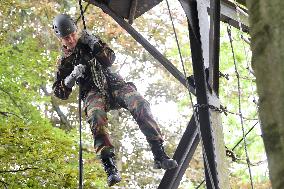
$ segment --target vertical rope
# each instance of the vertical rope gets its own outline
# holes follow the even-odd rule
[[[181,52],[179,43],[176,31],[173,20],[171,12],[169,5],[168,0],[166,0],[166,2],[168,10],[172,25],[173,29],[176,42],[178,49],[180,60],[182,64],[183,71],[186,78],[187,78],[185,68],[184,63]]]
[[[237,0],[233,0],[233,2],[236,8],[237,18],[238,23],[240,30],[241,34],[240,32],[240,37],[242,40],[242,45],[245,53],[247,68],[249,75],[253,75],[254,77],[254,75],[250,68],[249,62],[250,62],[248,57],[248,53],[246,49],[244,44],[244,40],[245,40],[243,35],[242,32],[244,31],[241,23],[240,13],[241,11],[244,15],[245,14],[240,7],[239,7],[237,2],[235,1]],[[252,81],[250,81],[251,93],[252,97],[253,95],[253,100],[254,104],[256,104],[257,106],[257,104],[253,91],[253,86]],[[258,110],[258,105],[257,108]]]
[[[76,25],[81,18],[83,14],[84,15],[84,14],[87,10],[90,4],[90,2],[88,2],[88,3],[85,7],[85,8],[84,10],[82,15],[82,11],[79,17],[77,19],[75,23],[76,23]]]
[[[86,30],[86,25],[85,21],[84,12],[82,4],[82,2],[83,1],[79,0],[79,3],[81,16],[83,23],[84,30]]]
[[[78,102],[79,106],[79,136],[80,140],[79,145],[79,189],[82,189],[83,187],[83,161],[82,154],[83,156],[82,151],[82,123],[81,102],[81,86],[79,82],[79,98]]]
[[[79,189],[83,189],[83,162],[82,141],[82,124],[81,101],[81,86],[79,81],[79,103],[78,101],[79,107],[79,141],[80,139],[79,146]],[[79,0],[79,3],[81,16],[83,23],[84,30],[86,30],[86,25],[85,21],[84,12],[81,0]]]
[[[231,25],[227,26],[227,32],[229,37],[232,53],[235,69],[236,77],[237,75],[238,91],[238,98],[239,110],[239,114],[241,122],[242,130],[244,145],[246,156],[246,160],[249,171],[250,182],[252,189],[254,188],[253,185],[251,169],[250,165],[250,161],[247,148],[247,144],[245,132],[244,127],[242,111],[241,106],[241,100],[240,95],[241,91],[240,86],[240,78],[237,66],[235,55],[234,51],[232,38],[231,33]]]

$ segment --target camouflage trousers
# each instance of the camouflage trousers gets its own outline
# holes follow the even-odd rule
[[[113,100],[119,105],[129,110],[131,114],[139,126],[139,127],[142,132],[146,137],[147,141],[159,141],[163,142],[160,130],[156,122],[153,118],[150,108],[150,104],[139,94],[133,86],[128,84],[124,84],[119,89],[112,92]],[[113,145],[111,141],[109,133],[107,128],[108,122],[106,110],[106,101],[104,97],[94,89],[88,92],[85,99],[84,104],[84,109],[86,114],[87,120],[90,125],[94,140],[94,147],[98,156],[102,150],[113,150]]]

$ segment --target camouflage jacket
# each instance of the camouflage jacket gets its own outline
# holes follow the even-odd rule
[[[112,91],[116,89],[126,83],[119,74],[111,72],[109,68],[113,63],[115,59],[115,55],[112,49],[109,48],[106,43],[102,42],[99,38],[90,34],[84,30],[81,35],[75,48],[72,52],[68,52],[63,46],[63,54],[59,60],[58,67],[55,78],[55,81],[52,88],[55,96],[59,98],[64,100],[68,98],[72,90],[64,85],[64,80],[73,70],[75,65],[82,64],[86,66],[84,77],[80,79],[81,89],[81,95],[83,99],[89,90],[93,89],[97,89],[98,92],[100,92],[107,97],[111,96]]]

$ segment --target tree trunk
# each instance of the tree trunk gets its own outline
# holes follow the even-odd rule
[[[273,188],[278,189],[283,188],[284,184],[284,10],[284,0],[247,0],[247,4],[250,16],[250,27],[252,55],[252,62],[256,77],[256,81],[259,98],[259,109],[263,138],[268,160],[268,164],[270,172],[270,178]]]

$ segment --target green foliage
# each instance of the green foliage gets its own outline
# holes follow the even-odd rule
[[[228,36],[225,25],[221,25],[221,33],[222,33],[220,49],[220,71],[225,74],[228,74],[228,80],[224,78],[220,78],[220,97],[222,105],[226,107],[231,113],[226,116],[222,116],[225,139],[225,144],[231,150],[243,137],[241,121],[239,114],[239,94],[240,96],[241,110],[243,118],[244,132],[246,133],[255,125],[253,130],[247,135],[246,140],[248,153],[251,163],[251,167],[254,181],[258,188],[266,188],[269,184],[267,173],[266,157],[260,130],[260,123],[258,123],[258,97],[256,87],[255,78],[252,71],[251,64],[250,50],[248,45],[240,38],[240,35],[248,36],[233,28],[232,29],[233,48],[234,50],[236,63],[240,81],[240,95],[238,91],[237,77],[232,54],[232,50],[230,45]],[[232,187],[238,185],[242,187],[249,187],[249,176],[246,163],[246,156],[244,148],[244,142],[242,141],[234,151],[239,160],[230,164],[231,180]],[[237,178],[241,178],[241,183],[237,184],[239,182]]]
[[[25,33],[29,30],[22,30],[18,33],[14,33],[1,42],[0,55],[0,134],[0,185],[6,185],[10,188],[76,188],[78,177],[77,142],[78,136],[72,132],[68,134],[63,130],[58,129],[51,126],[52,119],[47,119],[43,118],[43,113],[48,114],[45,110],[46,105],[50,103],[51,98],[43,94],[41,87],[49,84],[53,80],[54,70],[54,61],[59,53],[52,51],[46,49],[39,38],[34,37],[32,33]],[[85,181],[84,185],[88,188],[105,188],[105,174],[95,158],[95,153],[87,151],[84,155],[85,163],[84,165]],[[14,21],[12,24],[18,25]],[[7,7],[7,11],[11,8]],[[23,34],[23,38],[19,37]]]
[[[72,12],[73,18],[79,18],[78,6],[75,12],[70,10],[77,6],[77,1],[33,1],[1,1],[0,6],[1,31],[0,40],[0,158],[0,186],[6,182],[10,188],[77,188],[77,141],[78,135],[74,129],[64,127],[55,107],[63,110],[64,115],[73,127],[78,126],[77,89],[73,90],[71,97],[66,101],[59,100],[42,91],[42,87],[50,92],[56,65],[56,59],[59,54],[59,44],[50,27],[53,16],[60,12]],[[140,92],[154,105],[174,103],[178,114],[169,108],[166,118],[154,115],[160,124],[165,137],[166,150],[172,155],[192,113],[188,92],[163,67],[108,16],[99,9],[90,5],[86,15],[88,28],[112,46],[117,55],[116,66],[123,76],[128,80],[135,82]],[[118,185],[122,188],[156,188],[163,173],[162,171],[155,171],[151,168],[153,160],[146,141],[130,114],[122,110],[109,112],[109,128],[116,148],[117,162],[124,180]],[[133,26],[139,31],[183,73],[183,70],[165,3],[136,19]],[[233,30],[234,45],[238,67],[241,77],[241,90],[243,114],[245,118],[245,128],[246,132],[257,120],[257,107],[252,101],[253,97],[257,98],[254,77],[248,71],[250,57],[245,57],[243,45],[236,30]],[[235,72],[231,54],[231,49],[225,29],[222,24],[220,69],[222,73],[229,74],[229,80],[220,78],[220,94],[221,104],[225,106],[232,112],[238,113],[238,93]],[[85,188],[106,189],[106,176],[94,156],[90,131],[85,128],[83,136],[84,140],[84,181]],[[181,7],[174,7],[173,14],[184,62],[187,76],[192,75],[191,60],[187,30],[187,23],[184,15],[180,15]],[[245,186],[248,182],[248,176],[244,160],[245,155],[242,142],[235,150],[236,155],[241,159],[238,163],[230,163],[231,181],[233,188]],[[239,115],[230,114],[222,117],[226,145],[230,150],[242,136]],[[181,188],[195,188],[203,178],[203,161],[199,147],[184,178]],[[266,159],[261,137],[257,126],[248,136],[248,150],[253,163]],[[267,186],[267,175],[254,166],[254,180]],[[245,46],[248,52],[250,47]]]
[[[14,120],[8,119],[6,124],[1,126],[1,146],[3,149],[1,160],[2,169],[1,172],[5,182],[9,184],[11,188],[39,188],[42,186],[51,187],[55,188],[65,183],[67,187],[71,187],[71,181],[75,179],[71,177],[63,177],[64,175],[56,171],[65,169],[67,162],[71,162],[76,160],[71,155],[76,152],[72,148],[72,141],[68,140],[62,131],[58,131],[58,129],[49,128],[51,126],[33,124],[27,125],[20,120]],[[14,173],[8,171],[16,171]],[[76,173],[72,176],[75,177]]]
[[[48,57],[44,55],[43,56],[44,50],[38,47],[38,45],[34,39],[27,39],[26,41],[17,45],[6,45],[1,47],[0,54],[0,81],[1,85],[0,89],[1,97],[1,102],[2,106],[1,111],[13,112],[22,116],[26,118],[35,119],[32,117],[38,115],[33,113],[36,109],[35,104],[43,99],[40,97],[39,92],[40,85],[46,82],[46,76],[50,61],[48,61]],[[31,102],[35,103],[32,106]]]
[[[0,138],[0,162],[1,166],[0,175],[2,181],[6,183],[11,188],[76,188],[77,186],[78,173],[77,162],[77,147],[76,140],[68,135],[62,130],[52,127],[47,122],[44,124],[40,124],[32,123],[28,124],[21,119],[15,119],[15,117],[1,117]],[[100,168],[98,170],[96,163],[92,163],[92,165],[85,163],[86,178],[87,177],[85,185],[86,187],[94,185],[103,187],[101,179],[102,171]],[[87,161],[91,159],[90,155],[87,152],[84,157]],[[95,179],[98,183],[94,183]],[[94,168],[97,169],[94,173]]]

